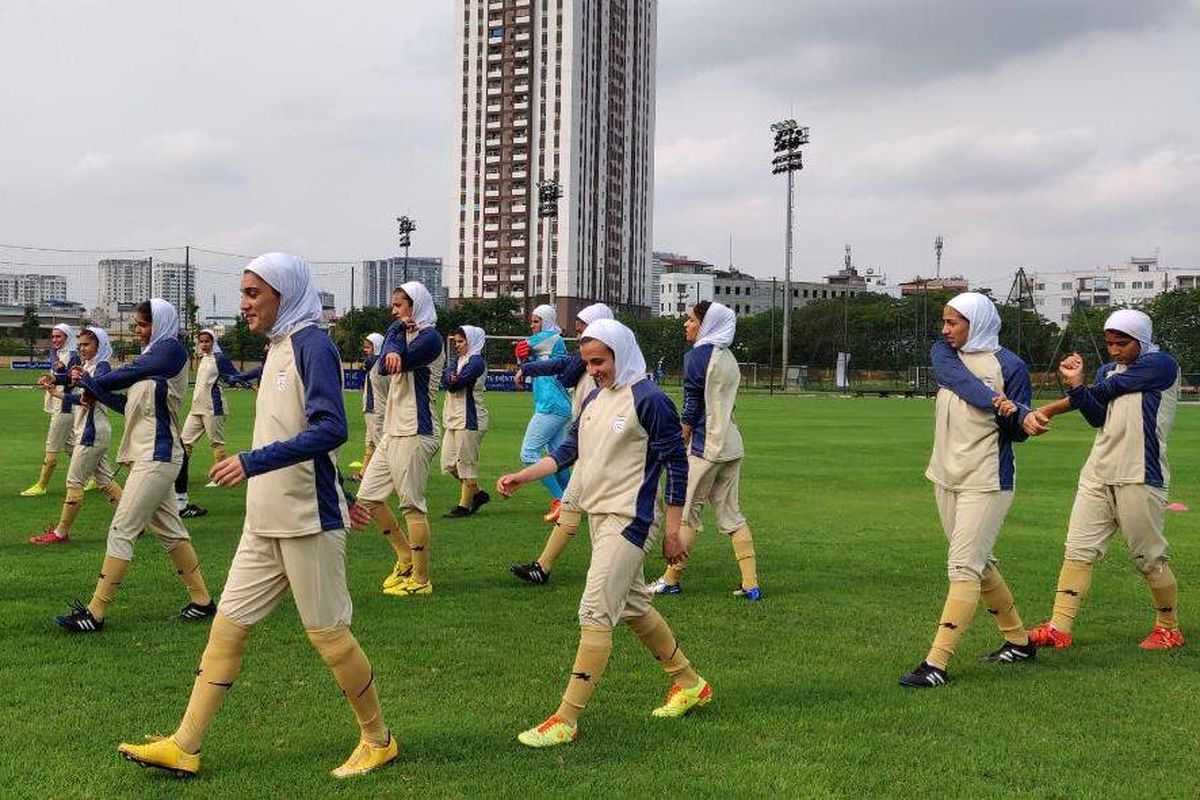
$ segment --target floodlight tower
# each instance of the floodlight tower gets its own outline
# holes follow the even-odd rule
[[[790,337],[790,324],[792,299],[791,278],[793,247],[794,173],[803,168],[801,146],[809,142],[809,128],[800,125],[792,118],[773,123],[770,127],[774,135],[774,151],[777,155],[772,161],[772,174],[787,173],[787,200],[785,266],[783,310],[782,352],[781,361],[783,391],[787,390]]]
[[[404,250],[403,273],[403,282],[408,282],[409,278],[409,250],[411,243],[411,235],[417,228],[415,220],[407,216],[401,216],[396,219],[398,230],[398,236],[399,246]]]
[[[545,220],[543,234],[546,244],[546,258],[544,264],[544,278],[548,291],[550,305],[555,306],[556,282],[552,264],[553,257],[551,232],[556,225],[558,214],[558,202],[562,196],[562,186],[557,180],[547,179],[538,182],[538,216]],[[528,320],[532,310],[530,272],[528,267],[525,271],[525,315]]]

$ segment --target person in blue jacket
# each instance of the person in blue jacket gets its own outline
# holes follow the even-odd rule
[[[521,461],[528,466],[537,463],[543,456],[557,448],[565,438],[572,411],[571,400],[563,386],[556,377],[548,375],[532,379],[534,411],[527,425],[521,449]],[[557,321],[555,309],[549,305],[540,305],[533,310],[530,320],[531,335],[516,344],[515,352],[518,360],[536,362],[567,356],[567,351]],[[569,480],[569,470],[565,470],[543,477],[541,482],[551,495],[551,504],[543,519],[548,522],[557,522],[562,506],[561,501]]]

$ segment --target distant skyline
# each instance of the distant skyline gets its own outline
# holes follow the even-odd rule
[[[815,278],[841,266],[844,244],[852,244],[858,265],[882,268],[894,282],[933,270],[933,238],[945,236],[943,271],[999,285],[1018,267],[1057,269],[1113,264],[1158,251],[1165,265],[1200,266],[1200,109],[1194,84],[1200,72],[1200,0],[951,2],[721,3],[712,0],[660,0],[654,246],[725,266],[732,234],[734,265],[760,277],[783,276],[784,181],[770,175],[770,122],[791,116],[812,130],[797,188],[796,278]],[[165,0],[86,4],[7,0],[0,10],[0,243],[66,248],[171,247],[188,243],[239,254],[285,249],[315,261],[358,261],[396,254],[393,218],[405,213],[419,220],[412,255],[451,256],[455,203],[454,127],[459,113],[453,4],[370,0],[340,6],[269,1],[221,5]],[[94,287],[95,260],[112,254],[34,253],[0,248],[0,271],[40,263]],[[207,312],[211,290],[235,298],[238,259],[205,255],[197,295]],[[317,282],[347,304],[348,281],[323,273]]]

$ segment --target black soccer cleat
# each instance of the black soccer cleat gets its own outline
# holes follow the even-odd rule
[[[202,517],[209,513],[207,509],[192,503],[188,503],[179,513],[180,517],[186,519]]]
[[[457,505],[443,516],[445,518],[451,519],[464,518],[471,515],[471,509],[461,505]]]
[[[474,494],[471,500],[470,513],[475,513],[484,505],[490,501],[490,495],[485,491],[480,490]]]
[[[1036,655],[1036,645],[1031,641],[1025,645],[1019,645],[1006,641],[1003,645],[995,651],[984,656],[982,660],[986,662],[1001,664],[1016,663],[1034,660]]]
[[[88,633],[97,632],[103,628],[104,620],[97,620],[86,606],[76,600],[71,603],[71,611],[65,615],[56,616],[55,621],[59,626],[69,631],[77,633]]]
[[[189,621],[200,621],[214,617],[216,613],[217,609],[216,603],[212,600],[206,605],[201,605],[190,601],[178,614],[178,619]]]
[[[510,568],[510,572],[517,577],[527,582],[538,585],[543,585],[547,583],[549,579],[549,572],[545,571],[537,561],[526,564],[513,564]]]
[[[923,661],[912,671],[901,676],[899,680],[899,686],[907,688],[934,688],[945,685],[950,679],[945,671],[932,665],[927,662]]]

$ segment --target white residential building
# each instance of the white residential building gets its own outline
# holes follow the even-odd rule
[[[1169,268],[1160,266],[1156,258],[1135,258],[1122,265],[1063,271],[1028,271],[1033,290],[1035,310],[1046,320],[1059,324],[1068,321],[1076,300],[1086,306],[1105,307],[1114,306],[1132,306],[1146,301],[1161,293],[1179,288],[1188,289],[1200,287],[1200,268]]]
[[[381,259],[363,260],[363,306],[390,306],[392,290],[411,279],[420,282],[429,290],[437,307],[442,308],[446,307],[446,294],[442,284],[443,272],[443,259],[438,257],[412,256],[408,258],[399,256]]]
[[[0,305],[25,306],[31,305],[38,306],[54,301],[65,302],[67,291],[66,277],[58,275],[45,275],[33,273],[23,274],[0,274]]]
[[[119,304],[135,304],[151,297],[152,287],[151,275],[152,269],[152,259],[103,259],[98,263],[98,307],[115,314]]]
[[[651,265],[656,28],[657,0],[458,0],[456,23],[461,54],[461,116],[458,142],[459,182],[455,190],[455,250],[445,267],[444,282],[451,300],[532,295],[527,303],[555,301],[561,319],[570,319],[581,306],[601,300],[620,312],[649,313],[654,290]],[[555,218],[539,216],[539,182],[554,181],[562,188]]]

